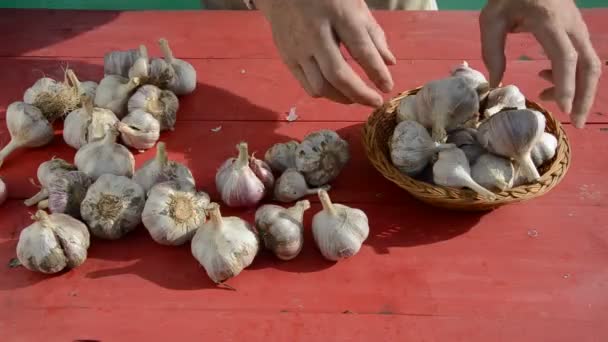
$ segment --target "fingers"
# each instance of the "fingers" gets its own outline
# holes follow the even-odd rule
[[[306,78],[310,85],[311,91],[310,95],[313,97],[325,97],[333,101],[344,104],[350,104],[353,102],[341,93],[325,80],[315,59],[311,57],[300,64]]]
[[[319,97],[314,95],[315,93],[312,88],[300,65],[292,63],[286,63],[288,67],[291,72],[301,85],[309,96],[314,97]]]
[[[508,33],[506,21],[499,16],[488,10],[483,10],[480,16],[480,27],[482,47],[482,56],[485,64],[489,72],[490,78],[490,87],[497,87],[501,82],[505,71],[506,59],[504,52],[505,48],[507,33]]]
[[[368,33],[370,37],[381,56],[385,63],[389,65],[396,65],[396,59],[392,52],[389,49],[385,34],[381,27],[374,21],[368,29]]]
[[[543,69],[545,70],[541,70],[538,75],[543,79],[549,82],[553,83],[553,74],[551,69]]]

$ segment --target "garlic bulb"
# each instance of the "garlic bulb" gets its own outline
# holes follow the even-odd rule
[[[81,87],[80,85],[81,91],[81,96],[83,95],[88,97],[92,99],[94,99],[98,85],[98,83],[93,81],[83,81],[85,82],[81,82]]]
[[[265,160],[266,162],[274,172],[281,173],[287,169],[296,167],[295,158],[297,149],[299,145],[298,141],[293,140],[285,143],[278,143],[274,145],[266,151],[265,156]]]
[[[140,45],[139,50],[139,55],[131,67],[128,72],[128,78],[131,79],[136,77],[142,79],[146,79],[149,74],[149,65],[147,49],[145,45]]]
[[[19,239],[16,249],[18,260],[28,270],[49,274],[58,272],[67,267],[72,268],[80,266],[87,259],[87,253],[90,243],[90,236],[87,227],[81,222],[76,219],[64,214],[49,214],[39,209],[32,218],[35,222],[22,230]]]
[[[318,195],[324,209],[313,216],[312,229],[314,239],[322,255],[327,259],[333,261],[337,261],[351,257],[358,253],[362,244],[367,238],[369,234],[369,228],[368,219],[366,215],[363,211],[343,205],[332,203],[327,191],[321,190]]]
[[[6,114],[6,124],[12,140],[0,150],[0,168],[5,160],[13,151],[25,147],[30,148],[41,147],[51,142],[54,136],[54,131],[50,122],[45,118],[40,110],[32,105],[27,104],[23,102],[14,102],[7,107]]]
[[[434,180],[435,184],[456,188],[461,188],[466,187],[489,199],[495,199],[495,194],[484,188],[473,180],[470,174],[470,166],[463,151],[457,148],[444,150],[439,152],[439,157],[433,167]]]
[[[532,149],[531,153],[531,157],[535,166],[539,167],[554,157],[557,149],[557,138],[552,134],[547,132],[543,132],[543,133],[538,141]]]
[[[540,176],[535,166],[531,157],[531,151],[543,134],[545,126],[545,118],[541,113],[526,109],[521,110],[510,110],[499,112],[483,122],[478,129],[477,135],[477,139],[482,146],[487,150],[498,155],[513,159],[517,167],[525,178],[531,182],[538,180]]]
[[[160,58],[155,58],[150,61],[149,68],[149,76],[146,83],[149,84],[154,85],[162,89],[168,89],[170,84],[174,81],[176,75],[175,71],[171,65],[167,63],[164,59]]]
[[[71,112],[67,116],[64,121],[63,137],[65,142],[73,148],[78,149],[90,142],[103,139],[108,131],[119,121],[114,113],[107,109],[93,107],[92,99],[86,96],[82,96],[82,107]]]
[[[499,112],[505,108],[522,109],[526,109],[526,100],[524,95],[520,91],[518,87],[514,85],[508,85],[504,87],[497,88],[489,92],[487,103],[487,107],[484,112],[484,116],[487,118]]]
[[[320,130],[307,135],[297,148],[296,153],[296,169],[305,176],[307,183],[313,186],[319,186],[327,184],[336,178],[349,160],[350,159],[349,146],[348,142],[342,139],[336,132],[329,130]]]
[[[133,176],[135,161],[133,156],[127,148],[115,142],[118,134],[117,129],[113,128],[108,131],[103,139],[89,143],[78,150],[74,159],[78,169],[86,174],[94,180],[97,180],[102,174],[110,174],[129,177]]]
[[[255,153],[253,153],[249,159],[249,166],[258,179],[260,179],[264,185],[267,194],[271,194],[274,187],[275,179],[271,169],[269,165],[265,161],[255,158]]]
[[[123,118],[118,127],[119,132],[120,130],[122,142],[126,145],[138,150],[146,150],[152,148],[157,142],[160,136],[160,124],[156,118],[150,114],[142,110],[139,109],[132,112]]]
[[[1,177],[0,179],[0,206],[6,201],[8,197],[8,193],[6,185],[2,179]]]
[[[423,126],[414,121],[407,120],[399,123],[396,127],[390,142],[391,159],[393,163],[401,172],[410,176],[415,176],[421,173],[431,160],[436,153],[442,150],[455,147],[453,144],[441,144],[434,141]]]
[[[127,114],[127,104],[132,92],[140,85],[140,79],[136,77],[131,79],[129,79],[116,75],[107,75],[100,82],[95,95],[94,104],[97,107],[109,109],[120,119]]]
[[[41,163],[37,170],[37,177],[42,189],[34,196],[24,201],[26,206],[32,206],[49,197],[49,185],[57,178],[63,178],[68,172],[76,170],[76,167],[62,159],[58,158],[52,158],[51,160]]]
[[[183,60],[175,58],[166,39],[160,39],[159,44],[165,60],[170,65],[174,72],[174,78],[168,83],[168,89],[177,95],[186,95],[193,92],[196,88],[197,78],[196,71],[191,64]]]
[[[452,68],[451,74],[452,76],[464,78],[469,83],[471,87],[477,90],[481,99],[488,95],[489,89],[489,83],[484,75],[479,71],[474,69],[469,66],[468,62],[464,61],[462,63]]]
[[[157,243],[165,245],[181,245],[190,240],[195,233],[197,228],[206,221],[206,214],[205,210],[210,202],[209,196],[203,192],[196,193],[195,189],[190,184],[186,184],[172,181],[160,183],[156,185],[150,190],[142,215],[142,220],[143,224],[149,232],[151,236]]]
[[[259,249],[259,241],[250,224],[237,217],[222,217],[218,203],[211,203],[207,209],[209,220],[200,226],[193,238],[191,244],[191,251],[193,255],[206,271],[211,280],[217,283],[222,283],[237,275],[252,263]]]
[[[275,199],[281,202],[285,202],[287,203],[292,202],[309,195],[317,194],[319,190],[323,189],[328,191],[331,187],[329,185],[325,185],[318,188],[309,188],[303,175],[295,169],[287,169],[277,180],[275,185],[274,192]]]
[[[263,205],[256,211],[255,218],[255,225],[266,248],[274,253],[280,260],[290,260],[296,257],[302,249],[304,241],[304,235],[303,218],[304,212],[310,208],[310,203],[307,199],[296,203],[293,207],[286,209],[280,206],[274,205]]]
[[[141,222],[141,214],[144,208],[145,202],[145,195],[143,189],[136,183],[127,177],[108,174],[103,174],[90,186],[84,199],[81,204],[81,215],[83,219],[87,224],[92,234],[98,238],[114,240],[120,238],[135,229]]]
[[[195,181],[191,172],[184,164],[169,160],[166,150],[166,144],[160,141],[157,145],[157,152],[155,158],[147,161],[137,170],[133,176],[133,180],[141,186],[146,193],[156,184],[168,181],[175,181],[184,184],[188,184],[193,190],[195,187]]]
[[[88,189],[92,183],[92,179],[83,172],[79,171],[69,171],[61,177],[56,177],[48,184],[48,199],[38,203],[38,209],[49,209],[51,213],[64,213],[76,218],[80,218],[80,206],[86,195]]]
[[[510,160],[487,153],[478,158],[474,165],[471,168],[471,176],[476,183],[487,189],[503,191],[512,188],[515,176],[515,170],[513,165]]]
[[[67,79],[63,82],[58,82],[50,78],[45,77],[37,80],[33,86],[27,89],[24,95],[24,102],[39,108],[45,118],[51,123],[78,107],[80,103],[80,98],[82,91],[80,87],[80,83],[71,69],[67,69],[65,75]]]
[[[479,144],[476,138],[477,130],[473,128],[463,128],[452,131],[448,133],[447,143],[453,144],[464,152],[470,165],[473,165],[478,158],[483,154],[486,153],[485,149]]]
[[[124,77],[129,77],[129,71],[135,63],[140,57],[141,52],[141,48],[139,49],[132,49],[124,51],[113,51],[109,52],[104,55],[104,75],[116,75]]]
[[[242,141],[237,147],[239,153],[237,158],[230,158],[223,163],[218,170],[215,178],[217,189],[220,194],[223,201],[230,207],[251,207],[256,205],[265,195],[267,191],[271,191],[271,189],[266,189],[263,182],[258,178],[249,165],[248,144]]]
[[[463,127],[478,116],[480,99],[476,90],[470,86],[469,82],[463,77],[450,77],[444,79],[436,80],[429,82],[422,87],[416,96],[407,101],[401,101],[397,110],[400,120],[407,120],[416,121],[421,124],[426,128],[432,130],[432,139],[438,142],[445,141],[448,131]],[[410,101],[416,101],[412,104]]]
[[[138,89],[128,101],[128,110],[131,112],[139,109],[151,114],[159,121],[162,130],[173,130],[176,120],[176,115],[179,105],[177,97],[170,91],[161,89],[153,85],[144,85]]]

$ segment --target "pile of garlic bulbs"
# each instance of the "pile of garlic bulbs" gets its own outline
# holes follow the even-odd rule
[[[514,84],[490,90],[484,75],[464,62],[453,69],[448,77],[429,82],[423,86],[417,94],[406,96],[397,107],[397,125],[389,142],[391,161],[400,172],[423,181],[454,188],[469,188],[488,200],[494,199],[497,193],[518,186],[535,182],[540,178],[539,168],[554,157],[557,149],[557,140],[555,136],[545,131],[545,117],[541,112],[526,108],[526,98]]]

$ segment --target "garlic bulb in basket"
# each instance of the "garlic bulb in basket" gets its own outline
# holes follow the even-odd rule
[[[217,172],[215,178],[217,189],[220,194],[223,201],[230,207],[251,207],[256,205],[265,196],[266,192],[273,189],[266,189],[264,184],[253,171],[249,165],[248,145],[243,141],[236,146],[239,152],[238,158],[230,158],[223,163]]]
[[[156,118],[147,112],[138,109],[132,112],[123,118],[118,126],[118,129],[121,134],[121,139],[126,145],[138,150],[146,150],[152,148],[158,142],[160,135],[160,124]]]
[[[129,79],[116,75],[107,75],[100,82],[95,95],[94,104],[97,107],[109,109],[120,119],[127,114],[127,104],[132,92],[140,85],[140,79],[136,77],[131,79]]]
[[[477,89],[481,99],[483,98],[488,94],[489,90],[489,83],[483,74],[477,70],[474,69],[469,66],[468,62],[464,61],[462,63],[452,68],[451,75],[454,76],[463,78],[469,83],[472,88]]]
[[[129,177],[133,177],[135,161],[133,156],[127,148],[115,142],[118,134],[117,129],[114,127],[108,131],[103,139],[89,143],[78,150],[74,158],[76,167],[94,180],[105,174],[110,174]]]
[[[452,131],[448,133],[447,143],[452,144],[461,149],[465,154],[470,165],[473,165],[479,156],[486,153],[485,149],[480,145],[476,138],[477,130],[473,128],[463,128]]]
[[[478,158],[471,168],[471,175],[474,181],[486,189],[503,191],[512,187],[515,177],[515,170],[513,165],[510,160],[488,153],[486,153]]]
[[[296,257],[302,249],[304,241],[304,235],[303,218],[304,212],[310,208],[310,202],[307,200],[297,202],[293,207],[286,209],[280,206],[274,205],[263,205],[256,211],[255,218],[255,224],[257,229],[266,248],[272,251],[280,260],[290,260]]]
[[[195,187],[195,181],[191,172],[185,165],[168,159],[166,148],[166,144],[160,141],[157,145],[157,152],[155,158],[147,161],[136,171],[132,179],[141,186],[146,193],[156,184],[168,181],[176,181],[182,184],[188,184],[193,190]]]
[[[252,263],[259,250],[259,241],[250,224],[237,217],[222,217],[219,205],[211,202],[207,209],[209,220],[200,226],[193,238],[191,244],[191,251],[193,255],[206,271],[211,280],[217,283],[222,283],[237,275]]]
[[[274,145],[266,151],[264,159],[274,172],[281,173],[286,170],[290,168],[296,168],[296,164],[295,160],[296,156],[296,151],[299,145],[297,141],[293,140],[285,143],[278,143]]]
[[[58,158],[52,158],[51,160],[41,163],[37,170],[37,177],[42,189],[37,194],[30,198],[25,200],[24,203],[27,206],[32,206],[49,197],[49,187],[55,178],[63,178],[68,172],[76,170],[76,167],[62,159]]]
[[[348,142],[341,138],[336,132],[329,130],[320,130],[307,135],[299,145],[296,151],[296,169],[304,175],[308,184],[315,186],[321,186],[327,184],[336,178],[350,159],[349,146]]]
[[[71,112],[67,116],[64,121],[63,137],[65,142],[73,148],[78,149],[90,142],[103,139],[108,131],[119,121],[114,113],[107,109],[93,107],[92,99],[87,96],[82,96],[82,107]]]
[[[178,99],[175,94],[168,90],[163,90],[153,85],[148,84],[141,87],[132,95],[128,101],[128,111],[132,112],[139,109],[151,114],[159,121],[161,130],[173,130],[176,120],[176,116],[179,105]]]
[[[495,199],[496,195],[483,187],[474,181],[470,174],[470,166],[463,151],[457,148],[451,148],[439,152],[439,157],[433,167],[434,182],[439,185],[457,188],[461,188],[466,187],[489,199]]]
[[[295,169],[288,169],[277,179],[274,190],[274,196],[276,200],[287,203],[292,202],[309,195],[317,194],[319,190],[324,190],[328,191],[331,187],[330,185],[326,185],[316,188],[309,188],[303,175]]]
[[[518,87],[514,85],[509,85],[491,90],[488,96],[487,107],[484,112],[484,116],[487,118],[499,112],[505,108],[520,109],[526,109],[526,100],[524,95],[520,91]]]
[[[544,131],[541,137],[532,149],[531,153],[531,157],[536,167],[539,167],[554,157],[557,149],[557,138],[552,134]]]

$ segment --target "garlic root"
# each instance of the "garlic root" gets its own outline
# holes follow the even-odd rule
[[[335,132],[330,130],[320,130],[307,135],[299,145],[296,151],[296,169],[304,175],[306,182],[312,186],[321,186],[329,183],[337,177],[350,159],[349,144]]]

